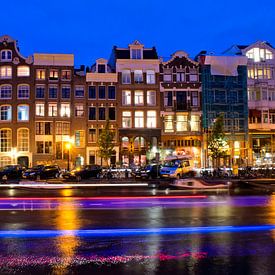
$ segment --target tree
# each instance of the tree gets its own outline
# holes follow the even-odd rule
[[[99,137],[98,143],[99,149],[99,154],[101,158],[103,158],[109,165],[109,160],[113,154],[114,146],[113,140],[115,135],[115,132],[110,129],[110,127],[109,120],[107,120],[105,127],[102,131]]]
[[[219,115],[215,120],[212,129],[208,138],[208,146],[209,154],[211,157],[213,161],[213,166],[216,167],[219,165],[219,161],[221,157],[222,158],[226,155],[227,147],[227,142],[225,137],[224,128],[224,119],[223,115]]]

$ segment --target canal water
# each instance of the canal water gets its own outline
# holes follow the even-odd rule
[[[177,194],[177,196],[136,197],[68,198],[0,198],[0,274],[164,274],[274,274],[275,248],[275,195],[243,196],[213,195],[202,196]]]

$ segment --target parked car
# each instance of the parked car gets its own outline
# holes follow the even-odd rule
[[[136,178],[144,178],[148,179],[153,178],[158,178],[160,175],[161,165],[154,164],[150,164],[144,167],[139,168],[132,172],[132,175]]]
[[[56,165],[38,165],[26,170],[23,174],[23,178],[30,179],[43,179],[54,178],[58,178],[60,175],[60,168]]]
[[[22,174],[25,168],[20,165],[16,164],[14,165],[7,165],[3,167],[0,168],[0,179],[3,179],[3,176],[6,179],[17,179],[22,178]]]
[[[66,172],[61,176],[66,179],[74,179],[78,181],[81,181],[81,179],[87,179],[92,177],[99,178],[100,173],[102,172],[102,168],[100,166],[96,165],[85,165],[72,170],[68,172]]]

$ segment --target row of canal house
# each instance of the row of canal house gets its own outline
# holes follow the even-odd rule
[[[182,155],[193,159],[196,167],[210,166],[207,148],[208,135],[215,119],[222,112],[225,119],[225,129],[228,139],[228,156],[225,160],[226,166],[236,163],[240,165],[273,163],[273,119],[274,67],[274,50],[269,43],[258,42],[250,46],[234,46],[221,56],[216,56],[201,52],[194,61],[183,51],[177,51],[168,59],[160,58],[155,47],[147,48],[137,40],[124,49],[114,46],[109,59],[99,58],[92,66],[75,68],[73,54],[46,54],[36,53],[26,58],[20,54],[17,41],[8,36],[1,36],[0,41],[0,166],[12,163],[20,163],[27,166],[49,163],[56,163],[65,168],[69,159],[70,165],[93,164],[105,164],[99,155],[97,143],[98,138],[108,119],[112,130],[115,134],[114,141],[115,145],[111,164],[144,164],[151,160],[160,160],[169,155]]]

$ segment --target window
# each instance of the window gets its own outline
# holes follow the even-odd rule
[[[99,116],[99,120],[105,120],[106,119],[105,114],[105,108],[104,107],[100,107],[98,108]]]
[[[44,103],[36,103],[36,116],[44,116],[45,114],[45,112]]]
[[[171,73],[167,74],[168,73],[164,74],[163,79],[163,81],[167,83],[172,82],[172,74]]]
[[[48,116],[51,117],[56,117],[57,115],[57,103],[49,103],[48,108]]]
[[[108,99],[116,99],[116,87],[114,86],[108,86]]]
[[[12,78],[12,67],[10,66],[1,66],[0,69],[0,78],[3,79],[8,79]]]
[[[19,128],[17,132],[17,147],[18,151],[23,152],[28,152],[29,150],[29,129],[23,128]]]
[[[133,59],[141,59],[141,49],[133,49],[131,50],[132,58]]]
[[[88,142],[96,142],[96,129],[89,129],[88,132]]]
[[[215,90],[215,100],[214,102],[216,103],[220,103],[225,104],[226,102],[226,95],[225,91],[219,90]]]
[[[4,167],[4,166],[12,164],[12,162],[11,157],[6,156],[2,156],[1,158],[0,156],[0,167]]]
[[[57,99],[57,86],[49,86],[49,99]]]
[[[37,141],[36,143],[37,153],[40,154],[52,154],[53,150],[52,145],[52,141]]]
[[[144,112],[142,111],[135,111],[135,128],[143,128],[144,126]]]
[[[99,64],[97,65],[98,69],[98,73],[105,73],[106,71],[106,65],[104,64]]]
[[[97,87],[99,88],[98,94],[99,92],[98,97],[100,99],[105,99],[106,97],[105,86],[101,86]]]
[[[84,117],[84,105],[82,104],[79,104],[75,105],[75,117]]]
[[[131,123],[132,125],[131,121],[132,117],[131,119],[131,112],[129,111],[123,111],[122,114],[122,128],[131,128]]]
[[[18,66],[17,69],[17,76],[20,77],[26,77],[30,76],[30,70],[29,66]]]
[[[19,86],[18,84],[18,99],[29,99],[29,85],[24,84],[20,84]]]
[[[66,122],[56,122],[56,126],[55,133],[57,135],[70,135],[70,123]]]
[[[0,99],[11,99],[12,97],[12,86],[10,85],[2,85],[0,88]]]
[[[142,70],[134,70],[134,79],[135,83],[142,83],[143,81],[143,75]]]
[[[83,98],[84,96],[84,86],[76,86],[75,89],[75,97],[79,98]]]
[[[75,147],[84,147],[85,145],[85,131],[83,130],[78,130],[76,131],[75,132]]]
[[[164,131],[167,132],[174,132],[173,125],[173,116],[171,115],[167,115],[169,116],[165,116],[164,125]]]
[[[36,79],[39,80],[45,80],[45,70],[41,69],[37,69],[36,72]]]
[[[61,94],[62,98],[63,99],[68,99],[70,98],[71,88],[70,86],[62,86],[61,91],[62,96]]]
[[[262,88],[262,100],[268,100],[268,92],[266,87],[262,87],[261,90]]]
[[[17,108],[17,120],[20,121],[28,121],[29,119],[29,106],[27,105],[18,105]]]
[[[147,111],[147,128],[156,128],[156,122],[157,120],[156,115],[156,111]]]
[[[194,91],[195,92],[191,92],[191,102],[192,106],[198,106],[199,105],[198,102],[198,92]]]
[[[144,105],[144,100],[143,91],[135,91],[135,95],[134,100],[135,105]]]
[[[190,120],[191,131],[199,131],[200,129],[200,116],[198,115],[191,115],[191,122]]]
[[[151,106],[155,106],[156,104],[156,92],[154,91],[147,91],[147,105]]]
[[[164,106],[171,107],[173,106],[173,91],[166,91],[164,95]]]
[[[188,129],[187,120],[187,116],[185,115],[177,115],[176,126],[176,130],[180,132],[181,131],[187,131]]]
[[[116,120],[116,111],[115,107],[109,107],[109,120]]]
[[[64,80],[71,80],[71,70],[62,70],[61,75],[61,79]]]
[[[184,82],[185,80],[185,73],[183,72],[177,72],[176,77],[176,81],[179,82]]]
[[[52,122],[36,122],[36,135],[52,135]]]
[[[131,82],[131,74],[130,70],[123,70],[122,73],[122,84],[130,84]]]
[[[70,117],[70,104],[68,103],[61,103],[61,107],[60,112],[61,117]]]
[[[122,105],[126,106],[127,105],[131,105],[131,91],[125,90],[127,91],[122,91]]]
[[[94,107],[89,107],[89,120],[96,120],[96,108]]]
[[[2,50],[1,53],[1,61],[11,61],[12,59],[12,51],[10,50]]]
[[[56,70],[50,70],[49,76],[49,80],[58,80],[58,71]]]
[[[96,87],[94,86],[89,86],[89,96],[88,94],[89,98],[90,99],[96,99]]]
[[[11,105],[1,105],[0,108],[0,121],[11,121],[12,115],[12,109]]]
[[[12,133],[11,129],[0,129],[0,152],[9,152],[11,151],[12,139]]]
[[[273,59],[273,56],[271,51],[267,49],[255,47],[255,48],[250,49],[246,54],[246,56],[250,59],[254,59],[254,62],[258,62],[263,61],[267,59]]]
[[[45,97],[45,87],[41,85],[37,86],[36,87],[36,98],[39,99],[44,99]]]
[[[189,77],[189,81],[192,82],[197,82],[198,80],[198,75],[196,74],[190,74]]]
[[[146,80],[147,84],[155,84],[155,72],[152,70],[147,70],[146,73]]]

